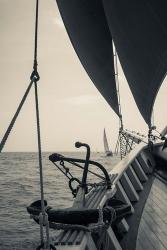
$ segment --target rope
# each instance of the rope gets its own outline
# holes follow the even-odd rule
[[[28,88],[27,88],[25,93],[16,111],[16,112],[13,117],[4,135],[0,144],[0,153],[2,152],[3,148],[5,145],[9,135],[15,123],[18,116],[25,101],[27,97],[34,82],[34,77],[32,80],[31,78],[30,84],[28,86]]]
[[[35,90],[35,96],[36,112],[37,129],[38,145],[38,149],[39,163],[40,179],[40,184],[41,200],[41,205],[42,217],[44,220],[45,214],[44,197],[43,184],[43,173],[42,169],[43,169],[42,165],[42,161],[41,144],[40,127],[39,115],[39,111],[38,96],[37,83],[35,80],[34,84]],[[41,243],[43,243],[44,239],[43,235],[43,231],[44,230],[40,229],[41,231],[40,236],[41,234]],[[41,223],[40,224],[41,226]]]
[[[43,232],[43,224],[47,225],[46,226],[46,233],[47,241],[46,245],[47,249],[50,249],[49,234],[49,228],[48,217],[45,211],[44,202],[43,182],[42,163],[41,144],[40,129],[39,110],[38,97],[37,82],[40,78],[38,73],[37,70],[37,52],[38,32],[38,11],[39,7],[38,0],[36,0],[36,10],[35,27],[35,31],[34,52],[34,58],[33,71],[30,77],[30,83],[14,115],[4,135],[0,144],[0,152],[2,152],[2,150],[14,125],[23,105],[28,95],[33,84],[34,83],[35,90],[35,94],[36,114],[37,127],[38,147],[39,159],[40,179],[41,200],[41,207],[42,212],[40,215],[40,220],[39,218],[40,223],[40,227],[41,245],[45,247],[44,237]]]
[[[39,75],[37,71],[37,41],[38,23],[38,0],[36,2],[36,15],[35,32],[35,41],[34,58],[34,70],[31,75],[30,80],[31,78],[30,84],[29,84],[27,89],[16,111],[16,112],[13,117],[2,139],[0,145],[0,153],[1,153],[5,144],[12,129],[20,112],[23,105],[28,95],[33,83],[34,83],[35,79],[37,82],[39,79]]]
[[[42,211],[45,211],[44,206],[44,198],[43,185],[43,181],[42,166],[42,162],[41,145],[40,129],[39,112],[38,95],[37,88],[37,84],[38,83],[34,82],[35,90],[35,96],[36,110],[36,114],[37,126],[37,130],[38,144],[38,148],[39,160],[40,176],[40,180],[41,196],[42,201],[41,208],[42,206]]]
[[[30,78],[33,79],[35,90],[35,98],[36,118],[37,131],[38,145],[38,153],[39,161],[40,181],[40,185],[41,201],[41,205],[40,224],[40,231],[41,245],[44,245],[44,248],[50,249],[49,230],[48,216],[47,215],[45,211],[44,200],[43,180],[43,169],[42,162],[41,143],[40,123],[39,115],[39,111],[38,94],[37,82],[38,82],[40,78],[37,69],[38,64],[37,61],[37,54],[38,34],[38,18],[39,6],[39,2],[40,1],[36,0],[36,10],[35,25],[35,29],[34,48],[34,60],[33,71]],[[46,242],[45,244],[44,238],[43,225],[45,225],[46,229]]]
[[[37,61],[37,53],[38,45],[37,47],[38,43],[38,18],[39,6],[39,2],[40,1],[36,0],[36,9],[35,24],[35,30],[34,45],[34,71],[38,72],[37,71],[37,64],[38,66]]]

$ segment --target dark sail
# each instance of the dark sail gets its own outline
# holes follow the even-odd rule
[[[167,0],[103,0],[103,4],[110,29],[117,51],[121,64],[130,87],[137,105],[145,121],[150,125],[151,121],[151,114],[155,98],[167,71]]]
[[[114,67],[113,52],[112,43],[112,39],[105,16],[103,6],[101,0],[57,0],[57,3],[64,22],[66,28],[72,43],[80,60],[92,81],[108,103],[117,114],[119,114],[117,95],[116,89]]]

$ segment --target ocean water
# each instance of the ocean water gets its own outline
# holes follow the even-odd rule
[[[0,250],[12,250],[35,249],[39,244],[39,227],[29,216],[27,212],[26,207],[36,200],[40,199],[39,171],[38,162],[38,157],[37,153],[7,153],[5,152],[0,154]],[[43,164],[44,186],[44,195],[49,205],[55,208],[62,208],[71,206],[73,201],[73,197],[68,187],[68,179],[49,161],[48,156],[52,153],[43,153]],[[107,170],[111,170],[120,159],[117,157],[104,157],[104,153],[91,153],[91,159],[97,161],[106,167]],[[72,152],[74,153],[62,153],[62,155],[85,159],[85,153]],[[69,168],[75,177],[81,178],[82,174],[82,170],[77,169],[77,168],[73,166]],[[95,182],[96,178],[90,174],[89,177],[89,182]],[[54,236],[54,230],[49,230],[52,237]],[[97,171],[92,166],[91,170]]]

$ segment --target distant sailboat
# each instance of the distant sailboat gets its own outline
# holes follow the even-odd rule
[[[109,148],[106,134],[105,129],[104,127],[104,133],[103,138],[104,144],[104,148],[106,156],[113,156],[112,150],[111,152],[109,149]]]

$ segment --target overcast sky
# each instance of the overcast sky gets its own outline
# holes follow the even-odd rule
[[[118,118],[97,90],[90,80],[79,61],[72,47],[60,17],[58,9],[55,0],[40,0],[39,33],[39,42],[38,57],[39,73],[41,78],[38,84],[39,88],[40,117],[41,123],[42,147],[43,151],[75,151],[74,143],[78,140],[90,144],[93,151],[99,151],[103,150],[103,130],[105,126],[110,147],[114,149],[116,141],[118,129]],[[28,85],[33,63],[34,37],[35,0],[0,0],[0,139],[1,139]],[[8,140],[3,151],[37,151],[34,97],[34,90],[33,87]],[[137,131],[146,132],[147,127],[143,119],[140,115],[136,107],[120,67],[119,65],[119,74],[121,97],[123,116],[125,127]],[[167,123],[166,99],[167,95],[166,79],[157,98],[154,111],[155,123],[160,131]]]

